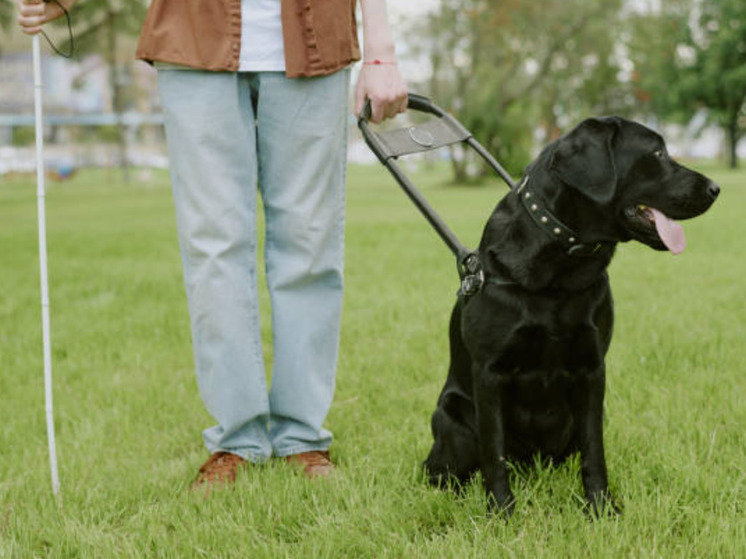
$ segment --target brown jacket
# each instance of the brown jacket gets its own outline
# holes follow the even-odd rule
[[[189,66],[214,71],[237,71],[239,64],[241,29],[241,0],[152,0],[143,27],[135,57],[148,61],[156,61]],[[282,20],[287,77],[308,77],[333,73],[360,58],[355,17],[355,0],[281,0]]]

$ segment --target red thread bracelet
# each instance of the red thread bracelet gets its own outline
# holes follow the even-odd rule
[[[371,61],[366,61],[362,63],[365,65],[397,65],[397,62],[383,61],[379,59],[375,59]]]

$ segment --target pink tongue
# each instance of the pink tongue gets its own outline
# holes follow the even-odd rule
[[[664,214],[655,208],[649,207],[648,209],[653,213],[655,220],[655,226],[659,236],[671,253],[676,254],[680,254],[686,247],[686,241],[683,228],[680,224],[664,215]]]

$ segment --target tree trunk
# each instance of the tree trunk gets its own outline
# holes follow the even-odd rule
[[[108,15],[107,29],[108,33],[109,76],[112,93],[112,104],[116,120],[117,138],[120,166],[123,172],[123,181],[128,184],[130,179],[127,142],[124,127],[122,115],[123,111],[122,102],[122,96],[120,74],[120,68],[117,62],[116,49],[115,13],[111,11]]]
[[[461,158],[460,160],[453,146],[449,146],[450,159],[453,173],[453,179],[456,184],[464,184],[468,181],[467,162],[467,156],[465,148],[462,149]]]
[[[730,118],[726,128],[728,152],[728,166],[733,169],[738,168],[738,163],[737,146],[739,138],[738,129],[738,112],[735,116]]]

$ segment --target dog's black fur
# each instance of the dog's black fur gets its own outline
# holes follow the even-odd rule
[[[509,193],[496,207],[487,224],[477,253],[487,279],[481,291],[468,298],[460,294],[450,321],[451,361],[448,376],[432,418],[433,446],[424,464],[431,483],[440,486],[465,483],[480,470],[491,510],[510,515],[514,506],[506,460],[527,461],[536,455],[559,462],[580,451],[582,480],[588,505],[593,513],[616,508],[609,495],[602,432],[606,353],[612,336],[613,306],[606,270],[617,243],[634,239],[660,251],[666,248],[644,206],[654,207],[673,219],[690,219],[708,210],[720,191],[710,179],[671,160],[661,136],[637,123],[615,117],[586,120],[568,134],[548,146],[527,169],[528,185],[560,221],[576,232],[583,243],[599,247],[595,252],[575,255],[535,223],[519,199],[523,191]]]

